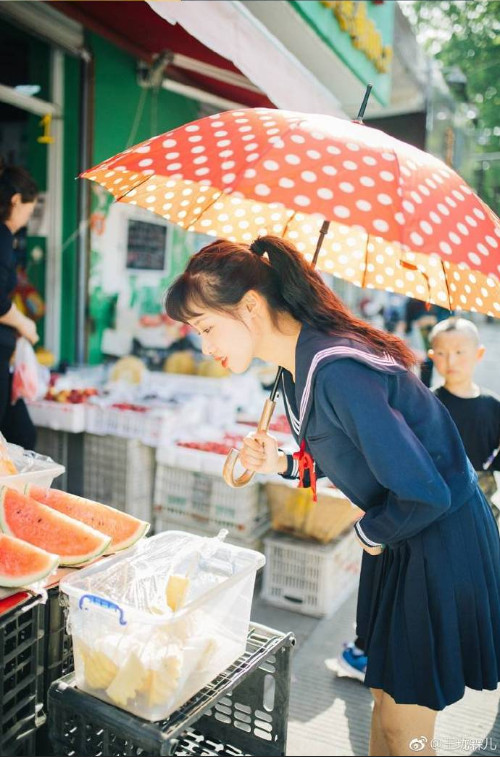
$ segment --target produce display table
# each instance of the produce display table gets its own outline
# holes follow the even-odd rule
[[[218,754],[233,755],[285,755],[288,717],[291,664],[291,653],[295,640],[292,634],[285,634],[263,626],[251,624],[247,640],[247,651],[232,665],[166,720],[152,723],[132,715],[75,688],[74,675],[69,675],[53,683],[49,691],[49,734],[55,754],[89,757],[99,754],[109,757],[127,755],[146,755],[153,757],[164,755]]]

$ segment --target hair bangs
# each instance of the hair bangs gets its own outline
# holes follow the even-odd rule
[[[200,316],[205,311],[209,309],[219,309],[216,304],[210,297],[210,286],[205,278],[184,273],[171,285],[167,291],[164,304],[167,315],[174,320],[186,323],[192,319]]]

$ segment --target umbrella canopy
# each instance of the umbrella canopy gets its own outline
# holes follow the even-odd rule
[[[316,265],[320,269],[360,286],[392,291],[450,308],[483,312],[500,318],[500,221],[457,173],[433,156],[367,126],[333,117],[260,108],[229,111],[207,117],[149,139],[81,174],[107,188],[117,200],[141,206],[187,229],[248,244],[258,235],[273,234],[288,239],[311,261],[323,220],[331,223]]]

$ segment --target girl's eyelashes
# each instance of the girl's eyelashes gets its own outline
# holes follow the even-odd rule
[[[212,329],[212,327],[208,327],[202,330],[203,335],[204,334],[209,334]]]

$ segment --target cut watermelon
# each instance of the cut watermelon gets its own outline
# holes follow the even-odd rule
[[[0,527],[2,531],[55,554],[59,555],[61,565],[69,566],[83,564],[102,554],[111,542],[111,538],[92,528],[68,516],[58,512],[15,490],[5,487],[0,488]]]
[[[131,546],[146,534],[151,524],[106,505],[55,489],[45,488],[32,484],[26,486],[25,493],[39,502],[43,504],[90,526],[113,538],[105,553],[110,554],[124,549]]]
[[[20,587],[32,584],[42,579],[51,573],[57,567],[59,560],[57,555],[51,554],[20,539],[0,533],[0,587]]]

